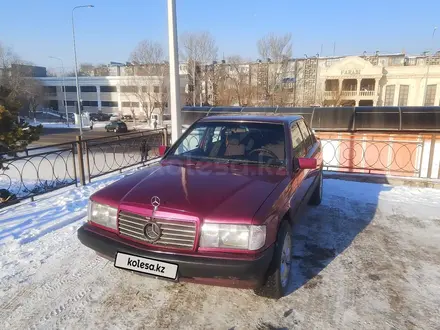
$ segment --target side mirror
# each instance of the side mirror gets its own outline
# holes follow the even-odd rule
[[[162,156],[169,150],[169,147],[165,145],[160,145],[159,148],[159,155]]]
[[[314,158],[298,158],[298,164],[300,169],[316,169],[317,167],[317,160]]]

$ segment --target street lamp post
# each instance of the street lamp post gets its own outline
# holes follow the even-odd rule
[[[77,6],[72,9],[72,23],[73,43],[74,53],[75,71],[76,87],[77,99],[78,113],[80,120],[80,134],[82,137],[82,114],[81,109],[80,94],[78,76],[77,62],[76,43],[75,38],[74,17],[74,13],[75,9],[82,8],[92,8],[95,6],[93,5],[80,5],[82,6]]]
[[[430,53],[427,64],[427,71],[426,75],[424,92],[423,103],[422,105],[425,106],[426,104],[427,91],[429,74],[430,67],[430,63],[432,58],[432,54],[434,49],[434,38],[437,27],[434,27],[432,34],[431,43],[431,49]]]
[[[182,133],[181,120],[180,97],[180,79],[178,57],[177,25],[176,18],[176,5],[175,0],[168,0],[168,34],[169,48],[170,92],[170,104],[172,127],[172,141],[173,143],[179,138]]]
[[[57,57],[51,56],[49,56],[49,58],[56,59],[60,61],[61,62],[62,72],[62,82],[64,94],[64,103],[66,115],[66,121],[68,128],[69,126],[67,100],[66,96],[65,77],[65,73],[63,61],[62,59]]]

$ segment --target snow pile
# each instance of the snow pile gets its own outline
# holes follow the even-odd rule
[[[440,271],[438,263],[440,252],[440,190],[400,187],[328,179],[324,180],[324,198],[321,206],[308,209],[294,228],[292,278],[289,295],[277,301],[257,297],[251,291],[189,284],[180,284],[152,279],[116,269],[110,261],[96,256],[93,251],[81,245],[76,236],[76,230],[85,221],[87,200],[93,192],[122,177],[116,174],[98,180],[85,187],[63,189],[34,202],[24,203],[0,211],[0,329],[83,329],[87,328],[114,329],[138,328],[140,324],[153,329],[275,329],[286,328],[343,329],[380,329],[385,324],[393,328],[436,328],[440,322]]]

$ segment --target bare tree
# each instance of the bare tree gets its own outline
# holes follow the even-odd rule
[[[78,71],[78,75],[81,76],[93,76],[94,74],[94,70],[95,68],[93,64],[89,63],[81,63]]]
[[[226,88],[225,93],[232,93],[232,99],[233,103],[241,106],[249,104],[249,93],[250,89],[249,78],[249,64],[244,61],[239,55],[234,55],[227,58],[226,84]]]
[[[26,78],[24,81],[24,87],[23,85],[22,95],[25,100],[28,104],[29,108],[29,112],[33,114],[33,118],[35,118],[36,111],[39,105],[43,104],[44,98],[44,90],[43,86],[40,81],[32,78]]]
[[[133,65],[127,68],[129,72],[126,72],[127,78],[125,83],[129,86],[134,86],[126,94],[128,98],[135,98],[140,105],[148,122],[151,122],[152,117],[155,112],[162,116],[165,108],[168,106],[168,98],[169,70],[168,65],[164,60],[164,52],[162,46],[158,43],[145,40],[140,42],[130,55],[130,60]]]
[[[160,43],[147,40],[144,40],[139,43],[131,53],[130,56],[129,61],[136,65],[149,64],[154,64],[161,63],[164,59],[164,51],[162,46]]]
[[[257,48],[262,60],[267,62],[265,65],[267,69],[267,80],[264,87],[268,103],[274,105],[276,99],[280,99],[281,95],[275,95],[283,92],[282,83],[283,85],[282,79],[285,78],[289,66],[289,62],[292,56],[292,51],[291,34],[287,33],[281,36],[278,36],[274,34],[269,34],[257,41]]]
[[[12,49],[5,46],[0,42],[0,86],[2,86],[8,90],[8,95],[3,95],[2,98],[7,98],[10,102],[14,100],[19,97],[22,91],[23,83],[23,77],[20,71],[14,68],[14,66],[19,64],[23,64],[23,62],[12,50]]]
[[[262,60],[266,60],[269,58],[275,62],[279,62],[292,57],[292,53],[291,34],[287,33],[282,36],[278,36],[274,34],[269,34],[262,38],[258,40],[257,44],[258,52],[262,59]]]
[[[186,32],[181,35],[180,40],[181,53],[183,58],[187,63],[188,67],[188,77],[191,82],[192,90],[193,104],[195,104],[199,101],[201,103],[206,102],[207,96],[205,93],[205,99],[203,102],[202,95],[203,93],[201,80],[203,79],[203,74],[208,71],[203,70],[207,64],[212,63],[217,57],[218,48],[217,48],[215,39],[209,32],[203,31],[201,32]],[[205,76],[205,84],[210,77]]]

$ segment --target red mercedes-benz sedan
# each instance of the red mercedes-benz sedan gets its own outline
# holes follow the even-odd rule
[[[97,253],[114,261],[115,267],[175,281],[185,280],[201,283],[254,288],[256,293],[267,297],[278,298],[285,294],[289,286],[292,238],[292,225],[306,203],[317,205],[321,202],[323,186],[321,143],[300,116],[216,116],[206,117],[193,124],[173,146],[160,148],[163,157],[158,163],[118,181],[100,190],[90,197],[88,220],[78,231],[79,240]]]

